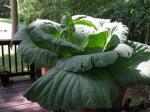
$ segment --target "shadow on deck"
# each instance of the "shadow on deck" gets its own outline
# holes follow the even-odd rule
[[[16,83],[16,81],[10,85],[6,87],[5,88],[1,86],[1,83],[0,86],[0,112],[47,112],[47,111],[41,108],[37,103],[33,103],[29,101],[28,101],[22,96],[23,94],[31,84],[32,82],[29,80],[25,80],[27,81],[17,81]]]

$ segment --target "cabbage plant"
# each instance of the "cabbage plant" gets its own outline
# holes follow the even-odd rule
[[[119,106],[119,91],[121,86],[126,87],[133,86],[136,84],[150,84],[150,47],[144,44],[132,41],[127,40],[128,28],[121,23],[117,22],[112,22],[109,20],[96,18],[84,15],[78,15],[72,16],[66,13],[62,18],[60,23],[48,20],[37,20],[26,27],[27,28],[22,29],[16,33],[15,38],[21,40],[21,42],[18,48],[18,52],[25,61],[29,64],[34,64],[39,67],[45,67],[54,66],[48,71],[28,89],[24,96],[29,100],[37,102],[44,108],[48,110],[64,109],[66,111],[75,109],[84,108],[110,108]]]

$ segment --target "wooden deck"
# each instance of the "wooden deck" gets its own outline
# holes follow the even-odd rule
[[[0,86],[0,112],[47,112],[47,111],[41,108],[37,103],[33,103],[31,102],[26,100],[22,95],[31,84],[31,82],[29,81],[17,81],[19,82],[15,82],[10,85],[6,87],[5,88],[1,86],[1,83]]]

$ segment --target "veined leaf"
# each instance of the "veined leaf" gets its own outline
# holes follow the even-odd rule
[[[104,26],[104,28],[106,28],[108,32],[108,36],[105,46],[103,50],[104,51],[110,50],[111,48],[115,47],[120,43],[122,43],[126,41],[127,40],[127,36],[126,35],[128,32],[128,28],[121,23],[114,22],[112,23],[108,23],[107,25],[107,22]]]
[[[46,20],[36,20],[36,21],[30,24],[26,29],[27,34],[28,34],[33,42],[40,47],[46,49],[51,50],[51,51],[56,53],[57,52],[56,48],[57,49],[55,45],[50,42],[50,39],[53,38],[55,39],[60,38],[60,27],[59,29],[60,25],[57,23],[52,21]],[[45,36],[45,35],[49,35],[50,36]],[[42,35],[39,35],[40,34]]]
[[[106,43],[108,36],[108,32],[106,31],[102,32],[101,32],[94,34],[89,35],[88,38],[89,40],[87,45],[86,48],[94,48],[99,47],[101,51],[101,49],[103,49]]]
[[[121,85],[129,87],[127,86],[129,86],[142,83],[143,84],[150,84],[150,47],[144,44],[139,43],[130,41],[126,43],[135,49],[132,51],[135,51],[130,59],[126,58],[121,58],[110,68],[107,69],[111,71],[112,72],[110,72]]]
[[[106,38],[106,42],[103,48],[103,51],[106,51],[112,49],[112,48],[118,46],[116,45],[120,44],[120,42],[119,38],[115,35],[110,36],[112,35],[108,35],[107,40]]]
[[[111,49],[121,43],[125,42],[127,38],[126,35],[128,31],[128,28],[121,23],[114,22],[112,23],[111,24],[110,20],[94,18],[89,16],[87,16],[80,19],[76,20],[75,21],[77,30],[75,31],[80,32],[81,32],[89,38],[88,42],[87,47],[89,50],[88,45],[96,48],[101,47],[99,48],[104,50],[102,51],[107,51]],[[73,17],[76,18],[76,17],[77,16]],[[78,26],[79,24],[80,26],[80,27]],[[82,25],[84,26],[81,26]],[[91,27],[93,28],[90,28]],[[81,30],[78,30],[79,29]]]
[[[82,55],[74,56],[66,58],[63,58],[59,60],[58,61],[56,65],[56,67],[57,67],[64,70],[74,72],[82,72],[87,71],[91,69],[98,68],[107,67],[107,66],[115,63],[118,58],[117,52],[113,51],[109,51],[109,52],[96,53],[94,54]]]
[[[42,26],[44,25],[45,27],[45,25],[51,27],[49,28],[53,27],[51,28],[57,28],[55,29],[60,30],[60,24],[52,21],[50,20],[37,20],[35,21],[28,26],[29,29],[31,29]]]
[[[36,20],[36,21],[30,24],[27,28],[28,33],[30,34],[33,41],[39,43],[37,42],[42,41],[46,38],[36,35],[36,32],[37,30],[41,32],[41,31],[50,35],[56,38],[61,38],[60,35],[60,24],[57,23],[52,21],[46,20]]]
[[[120,57],[131,58],[133,53],[133,48],[126,44],[122,43],[120,44],[113,50],[117,52]]]
[[[27,38],[25,40],[21,42],[18,48],[18,52],[21,56],[23,60],[29,64],[34,64],[39,67],[46,67],[50,65],[55,65],[57,59],[57,55],[54,53],[46,49],[41,48],[33,42],[27,34],[26,33],[26,37],[23,38]],[[23,34],[22,36],[24,36]]]
[[[29,40],[29,36],[26,30],[26,28],[22,28],[24,29],[21,29],[17,32],[15,34],[12,39],[12,42],[16,40],[21,40],[19,41],[26,40],[24,41],[28,40],[27,41]]]
[[[119,91],[119,87],[114,81],[112,77],[105,71],[98,69],[100,70],[94,70],[82,73],[80,73],[66,72],[55,67],[50,70],[40,79],[33,84],[28,90],[25,94],[24,96],[29,100],[38,102],[41,106],[48,110],[50,110],[63,109],[67,111],[80,108],[112,108],[112,103],[114,103],[114,99],[115,99],[115,101],[118,96]],[[115,95],[115,96],[112,95],[116,94]]]
[[[56,48],[59,48],[55,51],[59,54],[64,54],[64,52],[72,53],[70,52],[73,51],[71,52],[79,51],[82,49],[80,47],[68,41],[62,39],[56,38],[52,35],[49,34],[45,32],[40,29],[36,29],[32,32],[31,33],[31,34],[33,38],[36,37],[38,39],[42,39],[40,38],[45,39],[43,40],[47,42],[47,45],[46,46],[52,47],[50,45],[56,46]],[[41,43],[42,45],[44,44],[42,43]]]
[[[66,14],[66,15],[62,17],[61,22],[61,35],[64,40],[71,42],[76,45],[80,47],[82,50],[83,52],[83,50],[86,45],[88,39],[87,38],[86,34],[81,33],[78,29],[79,28],[75,26],[75,21],[73,21],[72,17],[68,14]]]
[[[28,32],[31,38],[39,47],[50,50],[53,52],[57,53],[58,55],[67,56],[72,54],[72,52],[82,51],[81,50],[81,48],[75,44],[70,41],[68,41],[61,37],[60,30],[60,25],[54,22],[54,23],[50,21],[45,21],[47,22],[40,20],[38,23],[38,21],[31,24],[28,28]]]

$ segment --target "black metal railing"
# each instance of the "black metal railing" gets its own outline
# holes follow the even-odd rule
[[[20,42],[21,41],[13,41],[13,42],[12,44],[11,40],[0,40],[0,69],[1,67],[0,73],[1,71],[0,77],[7,77],[5,76],[9,77],[19,76],[30,75],[31,79],[34,80],[35,80],[35,68],[33,64],[32,65],[28,65],[22,60],[20,56],[18,56],[17,51],[18,46]],[[5,72],[5,75],[4,74]]]

